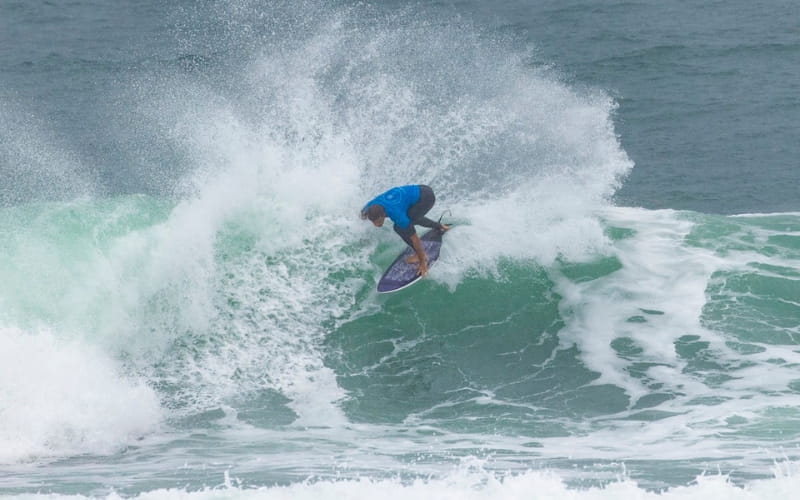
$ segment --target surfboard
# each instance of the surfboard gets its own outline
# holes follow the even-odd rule
[[[419,281],[423,277],[419,274],[417,265],[407,263],[406,259],[414,254],[414,250],[407,246],[405,250],[396,258],[383,274],[378,283],[377,290],[380,293],[389,293],[401,290]],[[423,248],[428,258],[428,269],[438,260],[442,243],[442,237],[444,233],[438,229],[431,229],[420,237]]]

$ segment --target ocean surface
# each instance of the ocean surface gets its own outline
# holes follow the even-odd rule
[[[791,499],[800,487],[800,7],[795,0],[737,0],[696,2],[559,0],[487,2],[192,0],[3,0],[0,4],[0,498],[43,499],[545,499]],[[432,215],[455,224],[428,279],[398,294],[377,295],[376,280],[404,245],[389,228],[377,229],[357,217],[362,204],[390,186],[429,183],[438,195]]]

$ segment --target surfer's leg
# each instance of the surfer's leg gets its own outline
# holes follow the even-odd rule
[[[414,220],[414,224],[429,228],[434,228],[439,229],[441,225],[439,223],[432,220],[426,217],[421,217],[421,218]]]
[[[420,185],[420,199],[408,209],[407,214],[413,224],[431,228],[439,228],[440,226],[437,222],[433,221],[425,216],[435,204],[435,196],[433,190],[428,186],[424,185]]]
[[[409,208],[407,213],[413,224],[433,229],[438,229],[443,233],[447,231],[450,227],[446,225],[428,218],[424,215],[434,206],[435,198],[432,188],[421,184],[420,189],[420,200]]]
[[[395,224],[393,227],[394,231],[400,236],[407,245],[413,249],[413,244],[411,240],[411,235],[415,234],[413,227],[413,223],[410,229],[402,230]]]
[[[413,251],[414,247],[411,238],[412,235],[416,234],[413,228],[413,222],[410,227],[405,230],[400,230],[396,224],[393,227],[394,230]],[[413,252],[410,256],[405,259],[406,262],[413,264],[419,263],[419,257]]]

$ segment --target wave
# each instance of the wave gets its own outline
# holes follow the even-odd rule
[[[692,213],[607,207],[582,216],[599,228],[572,254],[559,250],[563,237],[546,253],[507,252],[502,246],[465,258],[458,246],[469,246],[475,222],[467,220],[447,235],[441,261],[429,278],[407,293],[386,297],[374,294],[374,282],[400,245],[390,233],[367,234],[355,217],[314,216],[325,224],[304,221],[278,243],[271,236],[277,229],[249,209],[222,215],[215,204],[228,198],[202,198],[173,205],[144,197],[35,205],[4,210],[0,223],[7,235],[2,266],[3,326],[10,356],[44,342],[50,347],[20,364],[8,363],[3,385],[11,388],[19,377],[52,388],[53,394],[83,392],[99,404],[138,408],[127,425],[107,418],[119,432],[105,441],[119,447],[164,425],[191,428],[203,412],[229,406],[242,422],[264,429],[293,425],[345,426],[355,424],[434,427],[439,432],[481,436],[490,431],[519,436],[517,443],[546,455],[567,446],[607,460],[632,459],[631,440],[647,442],[642,460],[657,450],[662,459],[718,455],[732,457],[753,446],[775,446],[798,438],[785,428],[794,420],[797,304],[798,214],[773,214],[727,217]],[[72,418],[82,413],[79,406],[26,416],[69,441],[56,447],[52,438],[28,448],[7,434],[11,462],[33,456],[105,450],[84,435],[107,429],[98,422],[76,431]],[[35,366],[75,362],[118,388],[63,377],[56,384]],[[13,397],[25,407],[54,405],[52,395],[20,387]],[[617,435],[636,429],[639,437],[619,444]],[[7,428],[21,419],[17,413],[5,413]],[[641,433],[641,423],[657,423]]]
[[[359,462],[351,470],[389,463],[382,478],[417,462],[501,455],[494,468],[519,472],[518,481],[539,486],[542,478],[522,473],[536,459],[559,465],[580,462],[593,471],[627,460],[651,463],[653,454],[673,465],[710,458],[717,463],[745,465],[749,474],[761,477],[778,448],[796,442],[796,375],[798,214],[733,217],[616,207],[609,201],[632,165],[613,130],[614,101],[601,91],[571,88],[554,70],[535,66],[514,41],[493,38],[466,23],[434,23],[409,11],[391,16],[370,8],[337,11],[281,6],[277,32],[256,24],[261,7],[244,1],[227,13],[229,31],[217,25],[217,51],[201,65],[147,68],[119,93],[123,156],[143,155],[146,165],[118,165],[130,178],[165,187],[132,196],[123,189],[103,197],[90,189],[29,195],[41,185],[21,182],[0,212],[0,323],[10,358],[0,380],[0,393],[20,408],[0,414],[5,463],[113,453],[141,456],[175,440],[167,456],[184,458],[185,442],[216,430],[229,441],[215,453],[234,458],[257,437],[275,445],[288,465],[279,470],[332,470],[327,458],[348,450]],[[356,214],[365,201],[392,185],[413,182],[433,184],[441,211],[458,224],[446,237],[441,259],[428,278],[405,293],[383,298],[373,292],[376,279],[402,246],[394,234],[361,223]],[[84,405],[108,409],[108,419],[85,418]],[[319,483],[289,487],[354,488],[361,482]],[[61,366],[76,373],[59,378],[39,364]],[[374,480],[368,491],[398,486],[396,480]],[[423,491],[439,491],[446,472],[425,484]],[[186,54],[208,52],[189,35]],[[517,490],[491,475],[480,483]]]
[[[369,7],[336,10],[314,4],[272,6],[267,18],[257,5],[244,2],[219,7],[228,27],[214,26],[216,51],[203,67],[185,71],[180,65],[145,67],[101,107],[121,106],[108,125],[126,134],[107,147],[118,149],[116,157],[144,159],[120,167],[128,175],[119,195],[101,196],[81,187],[83,197],[70,202],[44,187],[48,179],[8,186],[18,196],[0,217],[14,241],[7,243],[2,322],[34,335],[44,327],[55,335],[99,345],[121,363],[123,372],[146,379],[161,396],[163,405],[176,413],[199,411],[263,388],[312,405],[312,410],[293,409],[301,418],[324,419],[318,412],[338,414],[335,401],[344,396],[324,362],[323,343],[332,326],[366,304],[368,284],[393,239],[386,233],[369,233],[354,215],[363,202],[394,183],[423,182],[435,185],[440,204],[466,223],[453,235],[454,259],[439,266],[441,278],[455,286],[469,268],[493,273],[497,255],[553,260],[557,255],[584,252],[604,240],[589,210],[604,203],[631,166],[612,129],[613,100],[599,91],[569,89],[550,69],[532,67],[510,40],[491,40],[469,23],[438,25],[411,11],[391,15]],[[197,39],[190,30],[183,33],[186,54],[206,54],[207,31]],[[124,195],[130,185],[160,185],[148,195]],[[306,393],[329,393],[324,412]],[[34,123],[18,119],[18,130],[35,130]],[[70,171],[88,170],[70,155]]]

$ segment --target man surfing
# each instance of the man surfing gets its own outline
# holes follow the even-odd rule
[[[427,258],[419,237],[416,233],[415,225],[437,229],[442,232],[448,231],[449,226],[433,221],[425,216],[433,206],[435,202],[435,196],[431,187],[424,185],[409,185],[393,188],[379,195],[365,205],[361,212],[361,219],[368,219],[377,227],[382,227],[387,216],[394,222],[393,230],[414,250],[415,254],[406,260],[410,263],[417,263],[419,267],[419,274],[424,277],[428,271]]]

